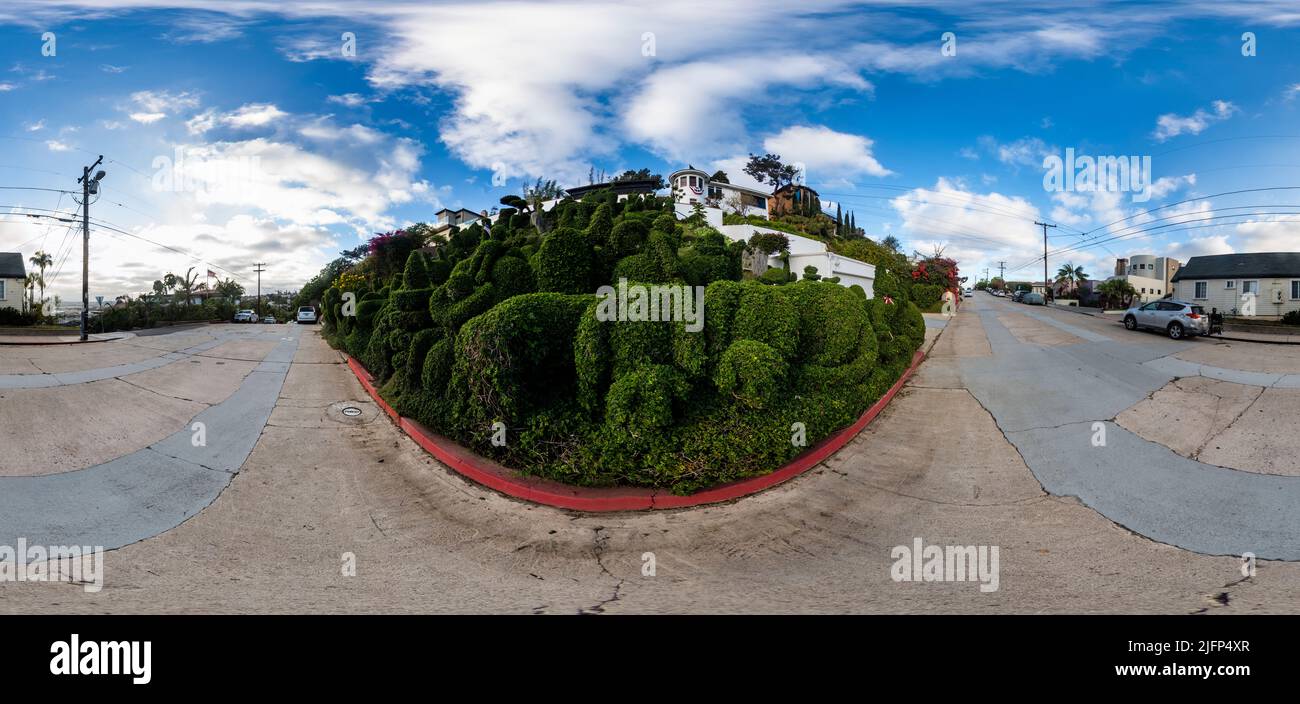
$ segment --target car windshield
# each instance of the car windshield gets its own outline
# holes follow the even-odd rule
[[[298,312],[311,312],[314,310],[310,307],[301,307]]]

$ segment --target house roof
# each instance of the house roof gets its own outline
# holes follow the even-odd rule
[[[1265,253],[1231,254],[1192,257],[1186,264],[1181,267],[1171,280],[1175,282],[1192,279],[1218,279],[1292,277],[1300,277],[1300,252]]]
[[[572,187],[564,190],[571,197],[578,199],[589,193],[608,189],[617,195],[623,195],[653,193],[658,189],[659,179],[632,179],[616,180],[603,183]]]
[[[817,195],[817,191],[806,185],[801,183],[790,183],[782,186],[774,191],[774,195],[789,190],[801,189],[812,192],[813,194]]]
[[[26,275],[25,267],[23,258],[20,253],[10,253],[0,252],[0,278],[8,278],[23,279]]]

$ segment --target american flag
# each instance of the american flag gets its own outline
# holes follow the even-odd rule
[[[217,274],[212,271],[211,269],[207,270],[207,277],[213,278],[217,277]]]

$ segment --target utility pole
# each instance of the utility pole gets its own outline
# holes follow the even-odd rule
[[[999,278],[1003,280],[1005,285],[1005,265],[1006,265],[1005,261],[1000,261],[999,264],[1000,275]]]
[[[89,246],[89,195],[99,193],[99,181],[106,175],[104,171],[99,171],[92,180],[90,172],[101,164],[103,158],[101,154],[95,163],[83,168],[83,176],[77,180],[82,185],[83,225],[83,261],[82,300],[83,304],[80,321],[80,341],[85,342],[89,338],[87,333],[89,309],[88,278]]]
[[[255,263],[255,271],[258,275],[257,280],[257,308],[258,322],[260,322],[262,318],[260,283],[261,273],[265,271],[265,263]]]
[[[1035,225],[1043,226],[1044,248],[1044,301],[1049,297],[1050,287],[1048,281],[1048,243],[1047,228],[1053,228],[1058,227],[1054,224],[1050,224],[1035,221]]]

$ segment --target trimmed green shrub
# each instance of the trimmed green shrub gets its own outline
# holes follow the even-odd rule
[[[488,425],[499,420],[512,425],[533,409],[544,407],[555,397],[574,397],[576,389],[576,374],[574,362],[574,337],[583,312],[591,303],[591,296],[550,293],[534,293],[512,297],[466,323],[456,337],[452,387],[465,392],[459,415],[461,422],[470,426]]]
[[[813,280],[803,280],[780,289],[782,294],[791,299],[799,320],[799,341],[798,358],[809,364],[835,366],[848,362],[856,355],[859,341],[865,327],[869,328],[866,310],[861,299],[845,287]]]
[[[928,309],[935,306],[939,303],[943,293],[942,287],[932,284],[916,284],[911,287],[910,297],[912,302],[916,304],[919,308]]]
[[[625,219],[612,227],[608,242],[608,246],[616,260],[635,254],[643,247],[649,236],[649,229],[646,224],[639,220],[631,220]]]
[[[575,230],[566,228],[560,228],[544,237],[538,253],[537,272],[537,287],[539,291],[576,294],[591,291],[590,283],[592,251],[583,235]]]
[[[491,279],[496,291],[496,299],[504,300],[514,296],[536,291],[536,283],[534,274],[532,269],[524,259],[516,256],[503,256],[494,263],[492,268]]]
[[[403,275],[403,289],[421,289],[428,288],[431,284],[424,254],[417,250],[411,252],[408,256]]]
[[[641,367],[614,382],[608,391],[606,411],[606,423],[623,431],[635,434],[645,433],[672,426],[674,419],[674,405],[685,399],[689,391],[689,385],[678,371],[669,366],[652,364]]]
[[[714,373],[714,384],[722,394],[731,396],[744,406],[751,408],[763,408],[776,400],[789,368],[781,354],[768,345],[751,339],[741,339],[731,344],[723,354]]]
[[[652,283],[662,283],[667,281],[667,277],[663,273],[656,260],[647,254],[634,254],[619,260],[615,267],[610,284],[616,284],[621,279]]]
[[[781,354],[782,358],[788,360],[794,357],[799,341],[798,315],[793,304],[779,289],[753,285],[744,287],[734,320],[732,340],[749,339],[764,343]],[[706,297],[706,319],[708,314]]]
[[[783,268],[777,267],[772,267],[764,271],[757,279],[760,283],[772,285],[784,285],[792,280],[792,275]]]

